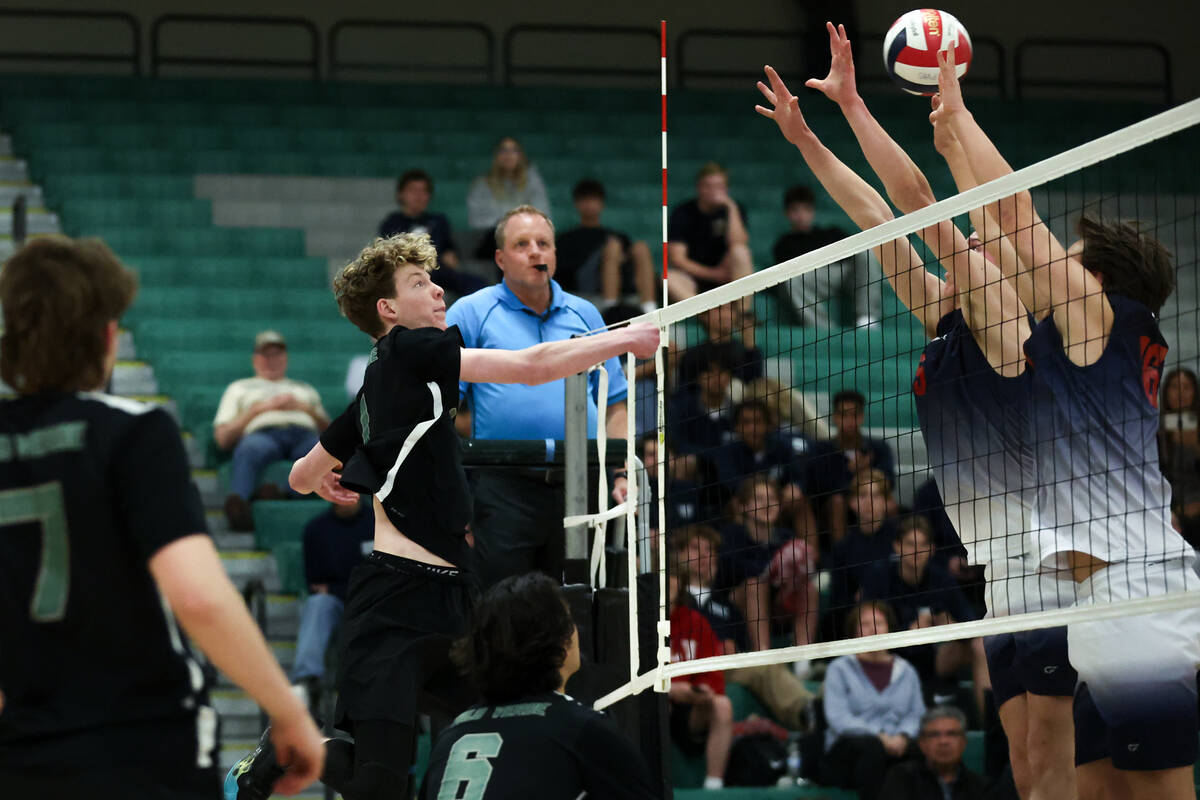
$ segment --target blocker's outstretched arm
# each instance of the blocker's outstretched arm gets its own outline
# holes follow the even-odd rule
[[[757,87],[772,107],[755,106],[758,113],[776,122],[785,138],[799,149],[806,163],[825,189],[861,229],[867,229],[891,220],[894,216],[886,201],[875,190],[824,146],[809,127],[799,108],[798,101],[772,67],[766,66],[764,70],[770,86],[760,81]],[[874,254],[881,264],[885,275],[899,298],[921,323],[931,338],[936,332],[938,320],[954,306],[942,298],[942,280],[926,270],[921,259],[905,238],[899,238],[873,249]]]

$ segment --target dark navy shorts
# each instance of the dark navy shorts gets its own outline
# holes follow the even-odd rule
[[[1075,762],[1077,766],[1110,757],[1115,768],[1125,770],[1161,770],[1193,765],[1200,757],[1200,722],[1196,712],[1196,696],[1182,690],[1176,698],[1162,697],[1160,703],[1140,693],[1130,701],[1138,706],[1138,713],[1121,715],[1119,707],[1112,710],[1127,720],[1106,720],[1098,708],[1086,683],[1080,683],[1074,703],[1076,747]],[[1160,706],[1150,714],[1143,713],[1142,703]]]
[[[1046,696],[1070,697],[1074,695],[1078,676],[1069,663],[1066,627],[1062,626],[985,637],[984,644],[995,704],[997,709],[1010,699],[1026,692]]]

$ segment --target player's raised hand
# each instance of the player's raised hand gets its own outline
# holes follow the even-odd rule
[[[804,84],[808,87],[820,91],[839,105],[854,100],[858,97],[851,44],[845,31],[844,25],[834,26],[830,21],[826,25],[830,39],[831,64],[829,73],[825,79],[811,78]]]
[[[930,121],[933,127],[935,149],[940,153],[944,154],[959,146],[958,140],[953,128],[949,123],[948,119],[938,114],[941,104],[941,96],[936,94],[931,97],[931,108]]]
[[[755,106],[756,112],[776,122],[784,136],[790,143],[798,145],[811,132],[799,108],[798,99],[792,95],[779,75],[771,66],[767,65],[763,68],[770,85],[769,87],[760,80],[757,84],[758,89],[772,106],[771,110],[760,105]]]
[[[960,83],[956,68],[954,49],[938,50],[939,75],[938,80],[939,90],[938,95],[939,101],[937,107],[930,116],[930,120],[936,124],[938,120],[947,119],[955,114],[966,110],[962,95]]]
[[[289,795],[296,794],[319,778],[324,765],[325,749],[321,736],[306,709],[287,718],[272,719],[271,739],[274,746],[278,763],[287,769],[275,784],[274,793]]]
[[[626,334],[628,338],[628,351],[633,353],[637,358],[642,359],[650,358],[654,356],[660,344],[660,333],[657,327],[649,323],[639,323],[626,327]]]

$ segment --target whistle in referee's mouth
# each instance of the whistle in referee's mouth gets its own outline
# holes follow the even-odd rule
[[[534,268],[544,273],[548,271],[548,264],[535,264]]]

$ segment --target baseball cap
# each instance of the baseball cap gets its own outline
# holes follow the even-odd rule
[[[274,330],[266,330],[257,334],[254,341],[254,351],[258,352],[267,347],[276,345],[286,348],[286,340],[280,333]]]

